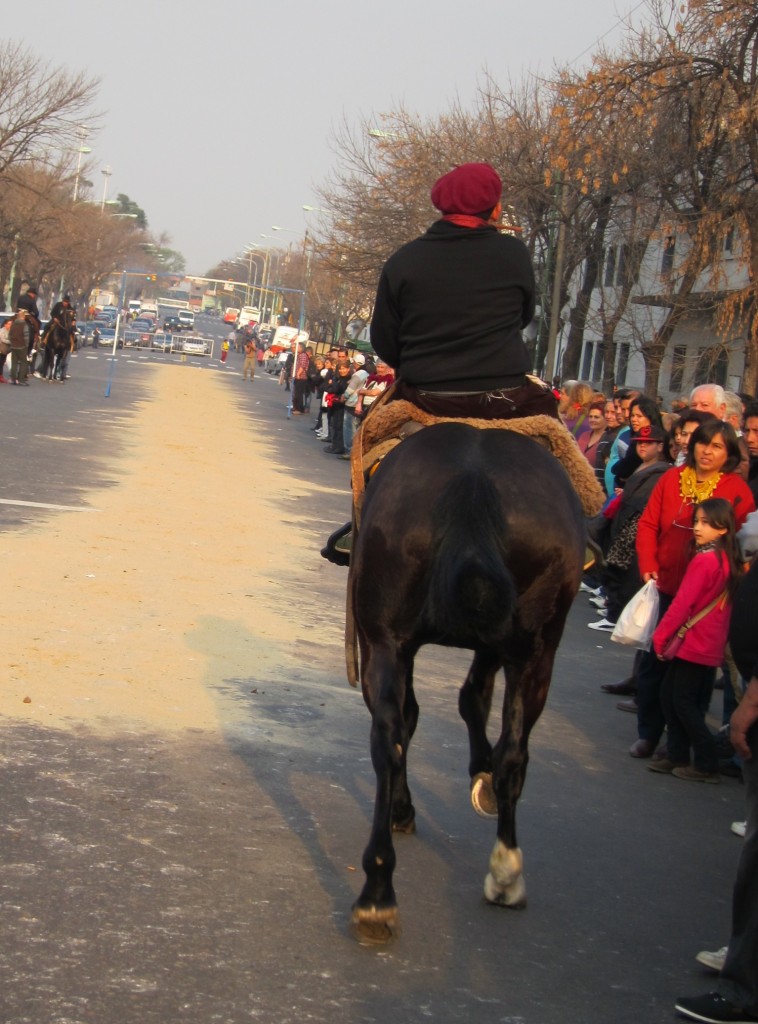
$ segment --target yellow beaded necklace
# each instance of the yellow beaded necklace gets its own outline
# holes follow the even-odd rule
[[[695,469],[691,467],[685,467],[680,477],[680,493],[682,498],[697,504],[711,497],[722,476],[721,472],[703,481],[698,482]]]

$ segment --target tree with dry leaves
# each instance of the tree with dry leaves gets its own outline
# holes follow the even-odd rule
[[[657,393],[661,363],[675,331],[689,318],[710,324],[715,334],[744,326],[745,360],[744,387],[754,391],[758,374],[758,320],[756,316],[756,284],[758,269],[758,80],[756,76],[758,12],[750,0],[692,0],[672,25],[667,7],[657,5],[653,26],[630,36],[624,54],[598,58],[578,89],[578,100],[588,118],[621,117],[638,126],[638,151],[646,147],[656,158],[649,162],[648,194],[663,201],[665,209],[660,218],[659,237],[677,258],[663,261],[653,287],[636,299],[659,311],[641,348],[646,364],[646,391]],[[735,233],[739,233],[744,281],[725,275],[724,246]]]

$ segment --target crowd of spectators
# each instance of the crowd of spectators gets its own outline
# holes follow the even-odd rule
[[[693,551],[693,520],[702,503],[716,497],[727,500],[737,532],[742,528],[758,504],[758,403],[750,396],[727,392],[716,384],[703,384],[665,410],[661,402],[633,390],[618,390],[611,401],[578,382],[567,382],[561,390],[560,413],[596,473],[607,495],[604,509],[588,526],[596,563],[581,583],[598,617],[587,624],[595,632],[612,633],[623,608],[649,579],[656,579],[662,620],[682,585]],[[665,736],[668,724],[660,695],[669,667],[654,651],[637,653],[625,680],[603,684],[602,690],[621,698],[616,707],[637,716],[637,737],[628,752],[634,757],[666,764],[670,763]],[[723,648],[714,665],[722,665],[719,685],[724,692],[722,721],[726,726],[747,681],[740,679]],[[698,771],[698,781],[718,781],[721,775],[740,775],[740,769],[725,732],[718,740],[719,761],[710,760],[705,771]],[[701,701],[703,719],[709,706],[717,671],[713,667]]]
[[[315,412],[312,429],[319,441],[325,443],[324,453],[348,461],[358,426],[372,404],[394,380],[393,370],[380,359],[340,346],[333,347],[324,355],[315,355],[311,346],[298,349],[297,356],[292,349],[275,358],[271,352],[265,353],[264,362],[270,372],[278,371],[280,384],[292,392],[291,412],[294,417]]]

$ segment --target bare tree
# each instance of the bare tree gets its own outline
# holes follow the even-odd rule
[[[86,76],[51,67],[18,42],[0,43],[0,176],[12,166],[31,159],[40,160],[48,151],[70,144],[76,124],[87,118],[91,124],[93,117],[91,108],[99,82]]]

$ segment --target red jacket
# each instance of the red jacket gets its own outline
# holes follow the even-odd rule
[[[653,491],[638,524],[636,543],[640,575],[657,572],[659,590],[668,595],[674,595],[683,579],[689,559],[692,536],[693,502],[682,498],[680,492],[680,479],[685,467],[673,467],[662,476]],[[712,495],[730,501],[734,508],[737,530],[741,528],[748,514],[756,509],[753,495],[744,480],[735,472],[722,475]]]
[[[669,608],[656,628],[653,637],[653,646],[656,654],[660,654],[677,630],[724,591],[729,577],[728,561],[724,552],[708,551],[693,556],[686,571],[684,578]],[[731,612],[731,604],[726,598],[688,630],[677,654],[678,658],[701,665],[717,666],[722,663],[728,635]]]

